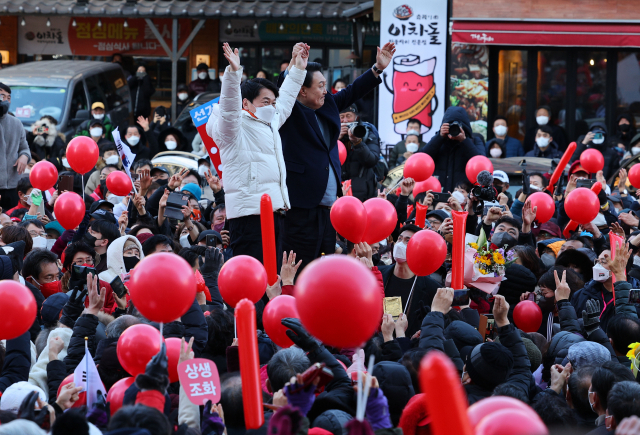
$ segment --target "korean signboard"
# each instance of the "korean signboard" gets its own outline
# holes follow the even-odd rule
[[[445,109],[446,64],[447,48],[446,42],[447,26],[447,0],[381,0],[380,46],[388,42],[395,42],[396,52],[392,61],[383,74],[383,84],[380,88],[379,105],[379,130],[382,140],[387,144],[396,144],[406,132],[408,120],[412,118],[418,119],[422,124],[421,132],[423,141],[428,141],[439,128]]]
[[[214,107],[214,105],[219,103],[219,97],[218,97],[210,101],[193,109],[189,112],[196,128],[210,157],[212,163],[220,178],[222,178],[222,174],[223,168],[218,147],[210,136],[206,133],[206,125],[210,117]]]
[[[178,372],[181,385],[192,403],[198,405],[204,405],[209,399],[214,403],[218,403],[221,397],[219,373],[214,362],[207,359],[197,358],[181,362],[178,367]]]

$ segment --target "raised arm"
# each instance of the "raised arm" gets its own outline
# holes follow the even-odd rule
[[[306,70],[309,54],[309,46],[305,45],[298,50],[294,52],[292,59],[293,66],[289,71],[282,85],[279,90],[279,96],[276,102],[276,110],[280,113],[278,129],[284,124],[290,115],[301,87],[306,77]]]

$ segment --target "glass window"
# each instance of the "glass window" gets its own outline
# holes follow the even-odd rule
[[[105,73],[108,81],[115,90],[113,97],[113,106],[120,106],[128,103],[129,94],[127,91],[127,81],[123,74],[121,70],[117,69],[113,69]]]
[[[497,115],[502,116],[507,118],[508,130],[508,135],[522,141],[524,139],[526,119],[527,66],[527,58],[528,52],[525,50],[501,50],[499,54],[498,75],[499,73]],[[492,128],[491,124],[488,128]]]
[[[11,99],[10,110],[21,122],[30,124],[45,115],[50,115],[59,121],[65,104],[66,89],[62,88],[54,87],[24,86],[11,86]]]
[[[585,120],[590,127],[593,122],[605,122],[605,100],[606,78],[606,70],[607,60],[605,51],[583,52],[577,52],[577,86],[576,103],[577,110],[576,117],[576,121]]]
[[[537,95],[537,107],[545,105],[551,108],[551,122],[557,125],[564,126],[565,122],[566,86],[567,63],[566,62],[566,51],[540,51],[538,54],[538,72]]]
[[[640,122],[640,52],[618,52],[617,79],[617,99],[618,115],[625,112],[631,112]]]
[[[91,105],[96,102],[104,102],[105,99],[99,84],[99,79],[97,75],[93,75],[95,76],[90,76],[86,78],[86,82],[88,90],[90,102],[90,106]]]
[[[88,110],[88,106],[84,87],[82,81],[79,81],[74,88],[70,108],[70,114],[69,119],[75,118],[78,110]]]

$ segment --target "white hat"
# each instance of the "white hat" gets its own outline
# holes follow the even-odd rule
[[[505,171],[499,170],[494,170],[493,175],[494,179],[496,179],[502,182],[508,184],[509,182],[509,178]]]
[[[4,392],[0,398],[0,410],[13,412],[17,413],[23,401],[30,392],[35,391],[38,393],[39,397],[42,401],[46,402],[46,396],[43,390],[37,386],[25,381],[20,381],[9,386]]]

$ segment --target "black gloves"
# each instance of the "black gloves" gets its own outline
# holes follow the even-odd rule
[[[526,170],[527,169],[523,169],[522,174],[523,180],[522,193],[527,196],[531,193],[529,176],[527,175]]]
[[[608,199],[606,193],[604,189],[603,189],[598,193],[598,197],[601,208],[602,207],[606,204],[607,204]]]
[[[223,255],[218,249],[211,247],[207,247],[205,254],[205,260],[203,264],[201,264],[200,271],[203,276],[208,275],[217,275],[220,269],[220,267],[223,261]]]
[[[160,352],[153,357],[146,367],[145,373],[137,376],[135,381],[137,386],[142,390],[157,390],[164,395],[169,385],[168,362],[168,358],[166,352],[166,346],[163,341]]]
[[[293,318],[286,318],[281,320],[282,325],[290,329],[286,331],[287,336],[299,347],[306,352],[311,352],[318,349],[319,345],[315,340],[303,327],[299,319]]]
[[[49,408],[47,407],[36,411],[35,408],[39,395],[36,391],[32,391],[25,397],[20,406],[18,413],[18,418],[32,421],[42,428],[48,430],[50,424],[49,415]]]
[[[84,309],[84,299],[88,292],[85,285],[83,290],[79,290],[79,287],[75,287],[71,293],[68,301],[63,308],[63,314],[59,321],[69,328],[73,328],[76,320],[80,317]]]
[[[599,301],[592,299],[587,301],[586,306],[586,310],[582,310],[582,316],[585,330],[589,336],[600,327],[600,313],[601,315],[600,305]]]

